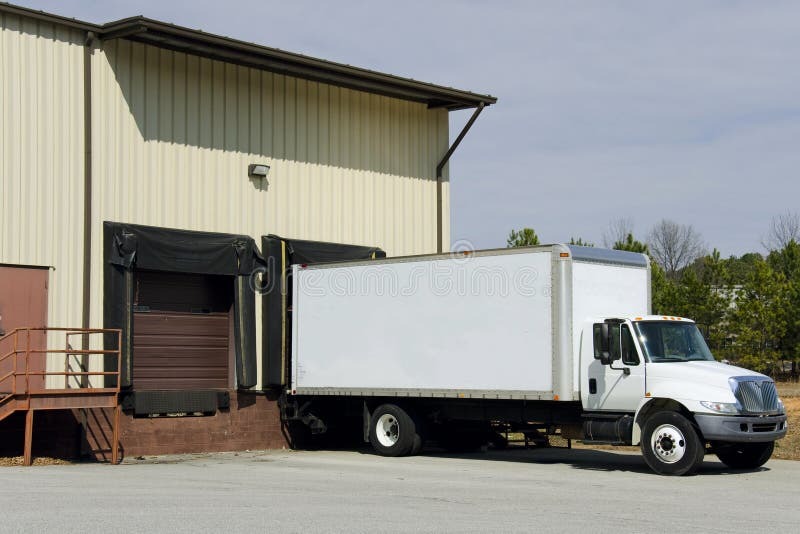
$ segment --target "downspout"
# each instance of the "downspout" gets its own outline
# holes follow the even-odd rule
[[[84,115],[83,119],[84,137],[83,141],[84,145],[83,239],[82,318],[81,326],[85,329],[90,328],[91,280],[91,246],[92,234],[91,230],[92,212],[92,132],[91,65],[94,43],[97,37],[93,31],[87,31],[84,44],[83,65],[83,99]],[[86,409],[78,410],[81,433],[81,442],[80,451],[82,455],[91,452],[87,447],[88,421]],[[90,350],[90,343],[89,334],[84,334],[81,341],[83,350]],[[80,360],[80,370],[84,372],[88,371],[88,356],[84,355]],[[88,376],[82,376],[81,381],[81,387],[88,387]]]
[[[82,307],[82,328],[86,329],[90,328],[91,279],[92,211],[92,100],[91,96],[92,88],[92,81],[91,66],[94,44],[97,37],[94,32],[88,30],[84,46],[83,69],[83,99],[84,115],[83,119],[84,135],[84,189],[83,200],[84,204],[83,217],[83,284]],[[84,336],[84,349],[88,349],[88,336]]]
[[[443,168],[448,162],[450,158],[476,120],[479,115],[485,107],[485,102],[480,102],[468,121],[436,167],[436,173],[437,189],[436,193],[437,213],[437,253],[444,253],[443,246],[443,233],[442,178]]]

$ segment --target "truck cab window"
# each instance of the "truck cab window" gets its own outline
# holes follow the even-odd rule
[[[692,323],[656,321],[642,321],[635,324],[644,354],[652,363],[671,362],[700,361],[714,361],[713,357],[696,325]]]
[[[639,364],[639,359],[631,332],[629,326],[623,324],[621,327],[621,359],[623,364],[634,366]]]

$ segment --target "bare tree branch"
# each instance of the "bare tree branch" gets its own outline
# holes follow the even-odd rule
[[[652,257],[664,270],[669,277],[674,278],[680,270],[686,267],[705,254],[706,249],[701,237],[691,225],[681,225],[672,221],[664,219],[655,225],[649,234],[648,241],[649,249]]]
[[[782,249],[791,241],[800,242],[800,213],[787,211],[785,214],[777,215],[772,218],[770,228],[768,234],[762,241],[762,246],[769,252]]]
[[[624,242],[629,234],[632,235],[634,226],[633,219],[625,217],[621,217],[610,220],[607,229],[603,232],[602,239],[604,248],[613,248],[616,242]]]

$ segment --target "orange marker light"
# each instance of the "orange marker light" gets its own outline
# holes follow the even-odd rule
[[[640,317],[637,317],[633,320],[640,321],[644,318]]]
[[[651,393],[650,392],[646,392],[645,395],[645,397],[651,397]]]
[[[560,400],[559,399],[559,395],[554,395],[553,399],[556,401]]]
[[[564,258],[569,257],[569,253],[565,252],[561,252],[560,255],[560,257]]]

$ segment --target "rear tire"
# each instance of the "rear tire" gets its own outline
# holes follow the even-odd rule
[[[409,456],[413,456],[417,455],[423,450],[424,440],[418,432],[415,437],[414,442],[408,454]]]
[[[774,450],[774,442],[765,442],[761,443],[730,443],[720,444],[714,451],[720,460],[729,467],[735,469],[755,469],[765,464],[770,458]]]
[[[692,423],[679,413],[666,411],[654,414],[645,422],[641,444],[642,453],[646,462],[650,468],[658,474],[676,476],[689,475],[695,472],[702,463],[705,452],[705,447]]]
[[[369,439],[375,451],[382,456],[396,457],[411,454],[415,449],[419,450],[422,444],[421,438],[417,432],[416,425],[411,416],[401,408],[392,404],[384,404],[375,409],[371,417]]]

